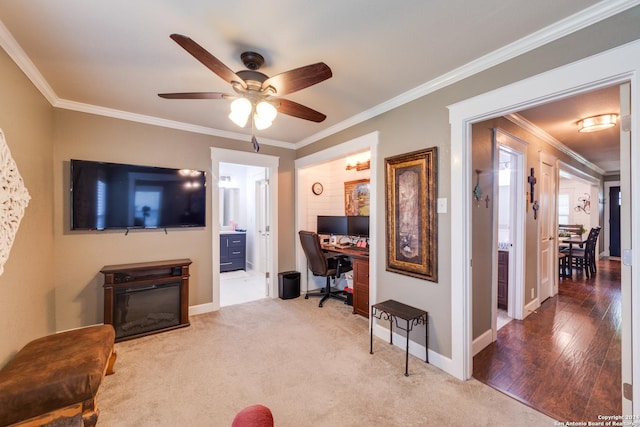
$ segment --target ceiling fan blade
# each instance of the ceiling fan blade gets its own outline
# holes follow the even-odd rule
[[[265,80],[262,85],[262,90],[266,89],[270,86],[275,89],[277,95],[286,95],[316,84],[332,77],[332,70],[324,63],[320,62],[281,73]]]
[[[172,39],[204,65],[228,83],[236,82],[246,89],[247,87],[246,83],[234,72],[200,45],[187,36],[177,34],[173,34],[169,37]]]
[[[317,122],[321,122],[326,119],[326,115],[319,112],[310,108],[295,102],[289,100],[283,99],[277,99],[280,104],[277,109],[280,113],[303,119],[312,121]]]
[[[233,95],[217,92],[189,92],[185,93],[164,93],[158,94],[159,97],[167,99],[226,99],[235,98],[235,96]]]

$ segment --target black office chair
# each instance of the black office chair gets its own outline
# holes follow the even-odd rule
[[[327,254],[323,251],[317,233],[306,231],[299,231],[301,244],[307,258],[309,270],[316,276],[326,277],[326,284],[324,288],[319,291],[305,293],[305,299],[312,297],[321,297],[318,307],[322,307],[324,302],[331,297],[346,302],[347,298],[344,291],[331,287],[331,279],[339,278],[341,274],[352,270],[351,264],[347,256],[339,256],[327,257]]]

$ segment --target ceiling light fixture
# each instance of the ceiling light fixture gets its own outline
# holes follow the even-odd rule
[[[244,98],[237,98],[231,103],[230,107],[230,111],[229,118],[237,125],[242,128],[246,126],[249,116],[253,108],[252,104],[248,99]]]
[[[262,130],[267,128],[271,126],[273,121],[277,115],[277,111],[275,107],[270,103],[266,101],[261,101],[257,103],[255,108],[254,121],[255,125],[258,130]]]
[[[261,100],[256,103],[244,97],[241,97],[234,100],[231,104],[229,117],[237,126],[244,128],[253,112],[253,123],[258,130],[263,130],[269,128],[277,115],[277,110],[272,103],[264,100]]]
[[[589,132],[593,132],[603,130],[615,126],[617,119],[617,114],[606,114],[602,115],[594,116],[583,119],[578,122],[578,131],[584,133]]]

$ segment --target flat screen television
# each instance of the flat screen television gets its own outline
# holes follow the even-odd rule
[[[347,235],[347,216],[317,216],[317,234],[338,235]]]
[[[203,171],[122,164],[72,159],[70,172],[71,184],[70,192],[71,208],[71,230],[91,230],[155,228],[204,227],[206,215],[206,177]]]
[[[347,234],[350,236],[369,237],[369,216],[347,216]]]

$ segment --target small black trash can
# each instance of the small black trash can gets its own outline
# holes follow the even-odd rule
[[[280,272],[278,275],[279,297],[282,299],[290,299],[297,298],[300,294],[300,273],[296,271],[289,271],[285,272]]]

